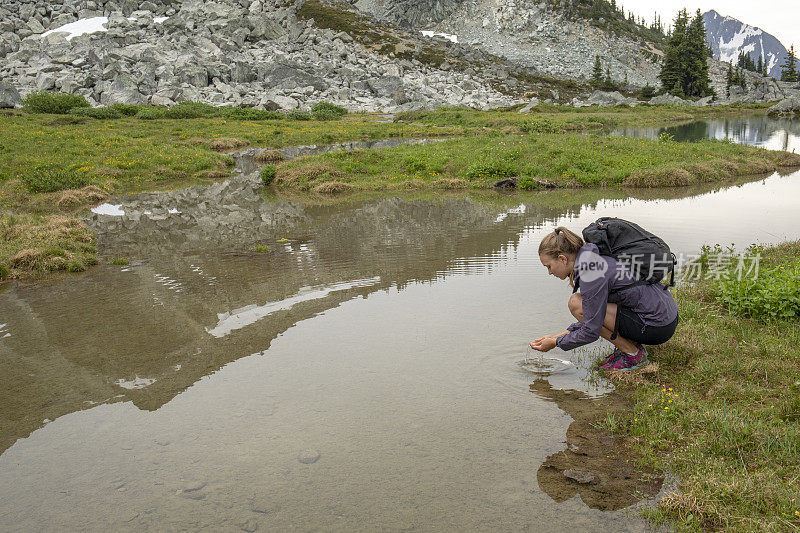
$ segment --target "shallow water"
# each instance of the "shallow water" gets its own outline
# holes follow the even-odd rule
[[[615,215],[635,220],[666,239],[677,253],[696,253],[703,243],[775,242],[800,237],[796,200],[800,195],[800,172],[732,186],[637,192],[638,198],[614,198],[598,191],[556,191],[518,195],[458,195],[423,199],[373,198],[327,206],[263,200],[245,186],[221,190],[217,201],[193,212],[172,196],[152,217],[97,216],[93,220],[106,255],[130,257],[130,266],[102,265],[88,272],[35,285],[11,284],[0,296],[0,530],[174,530],[178,529],[259,530],[643,530],[646,526],[633,511],[606,511],[577,487],[564,502],[536,478],[548,458],[563,451],[570,417],[534,383],[540,376],[521,367],[530,338],[562,330],[571,320],[565,305],[571,288],[546,274],[535,253],[541,237],[558,224],[579,229],[598,216]],[[578,352],[548,354],[568,361],[546,378],[553,389],[572,389],[596,398],[609,390],[589,377],[585,364],[602,346]],[[252,253],[253,244],[269,244],[269,253]]]
[[[763,116],[750,116],[696,121],[683,125],[660,127],[628,127],[615,130],[611,134],[640,138],[658,139],[661,134],[666,133],[670,135],[677,141],[695,141],[704,139],[729,140],[735,143],[761,147],[772,150],[782,150],[792,152],[800,152],[800,120],[776,119]]]

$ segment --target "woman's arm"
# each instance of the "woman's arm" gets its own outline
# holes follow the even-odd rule
[[[531,348],[539,351],[546,352],[550,350],[556,346],[558,338],[565,335],[569,333],[569,329],[557,334],[550,334],[530,342],[529,344]]]

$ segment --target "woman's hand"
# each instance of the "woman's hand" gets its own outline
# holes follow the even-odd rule
[[[531,348],[542,352],[546,352],[556,347],[557,335],[547,335],[545,336],[530,342],[529,344]]]

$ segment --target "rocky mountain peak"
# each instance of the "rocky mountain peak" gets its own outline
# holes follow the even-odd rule
[[[787,54],[787,50],[778,39],[758,28],[747,24],[732,17],[724,16],[713,9],[703,14],[707,35],[707,40],[712,49],[713,57],[724,62],[736,62],[740,53],[749,54],[756,64],[759,58],[766,64],[768,74],[776,79],[780,77],[782,63]]]

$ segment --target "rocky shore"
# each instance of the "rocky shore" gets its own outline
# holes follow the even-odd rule
[[[141,2],[130,0],[24,0],[0,5],[0,107],[13,107],[31,91],[60,91],[83,95],[93,105],[130,104],[170,105],[189,100],[213,104],[289,110],[308,107],[319,101],[331,101],[354,111],[399,111],[446,106],[462,106],[487,109],[538,100],[577,105],[632,103],[612,96],[593,95],[586,84],[594,58],[599,55],[617,80],[627,79],[629,84],[621,88],[629,93],[646,84],[657,86],[659,50],[652,45],[602,31],[583,22],[570,20],[544,5],[505,2],[494,10],[470,1],[424,2],[413,8],[402,2],[389,8],[378,2],[251,0],[156,0]],[[747,89],[725,89],[725,64],[709,59],[713,85],[719,95],[714,103],[777,101],[799,93],[799,89],[747,72]],[[453,33],[451,38],[422,36],[421,28]]]

